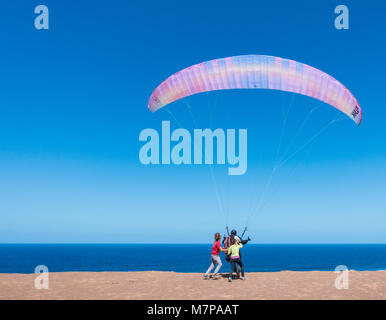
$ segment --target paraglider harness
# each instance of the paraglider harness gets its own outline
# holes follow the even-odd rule
[[[229,235],[229,234],[225,237],[224,238],[223,242],[225,249],[227,249],[232,245],[233,239],[234,238],[233,235]],[[225,258],[227,262],[230,262],[231,258],[231,255],[226,252],[225,254]]]
[[[228,226],[226,226],[227,234],[226,238],[225,235],[223,240],[224,248],[227,249],[232,245],[233,241],[235,235],[229,234],[229,230]],[[225,254],[225,258],[227,262],[230,262],[231,260],[231,255],[226,252]],[[241,240],[247,230],[247,227],[245,227],[240,239]]]

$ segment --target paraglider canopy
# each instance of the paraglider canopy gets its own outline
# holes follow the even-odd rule
[[[191,66],[172,75],[160,84],[153,92],[148,103],[148,108],[153,112],[172,102],[194,94],[216,90],[231,89],[271,89],[297,93],[318,99],[338,109],[344,113],[359,125],[362,119],[362,111],[356,99],[346,87],[334,78],[320,70],[296,61],[277,57],[262,55],[243,55],[211,60]]]

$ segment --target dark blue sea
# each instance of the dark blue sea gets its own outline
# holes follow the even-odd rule
[[[0,273],[33,273],[36,266],[41,265],[47,266],[50,272],[76,271],[139,271],[150,270],[184,272],[205,272],[210,263],[211,244],[0,244]],[[261,245],[247,244],[242,250],[242,259],[244,263],[246,272],[258,271],[263,272],[287,270],[300,271],[310,271],[314,270],[333,271],[337,265],[346,265],[348,269],[361,270],[386,270],[386,244],[314,245]],[[228,271],[229,265],[225,260],[223,253],[220,254],[223,264],[222,271]]]

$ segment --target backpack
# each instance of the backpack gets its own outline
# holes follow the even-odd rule
[[[232,240],[230,235],[229,235],[224,239],[223,243],[225,248],[228,249],[232,244]]]
[[[228,235],[223,241],[223,242],[225,249],[228,249],[232,244],[233,237],[230,235]],[[230,262],[231,259],[231,255],[226,253],[225,254],[225,258],[227,262]]]

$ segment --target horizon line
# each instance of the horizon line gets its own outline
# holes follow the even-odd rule
[[[49,245],[62,244],[67,245],[65,244],[80,245],[134,245],[138,244],[145,245],[206,245],[214,243],[212,242],[189,243],[159,242],[99,242],[0,242],[0,245],[44,245],[42,244]],[[378,243],[374,242],[362,243],[356,243],[352,242],[348,243],[303,243],[295,242],[293,243],[250,243],[247,245],[309,245],[386,245],[386,243]]]

